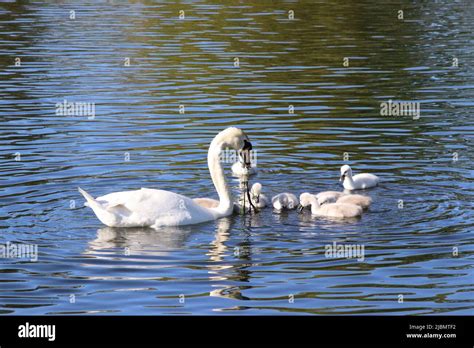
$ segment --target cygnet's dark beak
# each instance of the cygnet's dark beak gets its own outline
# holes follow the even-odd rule
[[[259,199],[260,195],[255,195],[253,196],[255,200],[255,203],[259,204],[257,203],[259,203]]]

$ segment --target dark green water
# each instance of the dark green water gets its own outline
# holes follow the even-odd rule
[[[474,314],[473,109],[473,43],[474,3],[470,1],[363,1],[228,1],[224,2],[184,1],[175,5],[149,1],[57,2],[0,2],[0,242],[36,244],[40,253],[37,262],[0,258],[0,314],[118,313],[133,314]],[[231,125],[245,129],[258,153],[259,180],[269,196],[285,191],[297,193],[339,189],[339,167],[347,162],[356,172],[367,171],[381,176],[381,186],[367,192],[375,203],[359,221],[331,222],[292,212],[276,215],[270,208],[254,216],[235,216],[200,225],[156,231],[143,229],[120,230],[104,228],[89,209],[82,206],[83,200],[76,189],[79,185],[95,195],[143,187],[166,189],[192,197],[216,197],[207,169],[206,150],[215,133]],[[389,100],[420,102],[421,118],[380,115],[380,104]],[[334,243],[364,245],[365,260],[325,257],[325,245]],[[95,103],[95,118],[56,115],[56,104],[63,101]],[[235,192],[239,184],[228,175]],[[403,10],[403,20],[398,19],[398,10]],[[295,19],[287,18],[292,9]]]

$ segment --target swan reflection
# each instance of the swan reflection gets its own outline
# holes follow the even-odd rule
[[[164,227],[159,229],[143,228],[119,228],[105,227],[98,230],[96,238],[89,243],[87,249],[83,252],[98,258],[118,258],[123,257],[130,261],[135,256],[168,256],[176,250],[184,248],[190,236],[209,226],[194,225],[190,226]],[[248,269],[252,263],[252,246],[250,234],[235,246],[229,245],[230,239],[230,231],[235,219],[228,217],[216,220],[214,237],[207,247],[207,251],[205,254],[209,261],[203,266],[193,266],[207,271],[207,278],[212,283],[208,296],[245,299],[240,292],[246,287],[231,285],[227,281],[249,282],[252,273]],[[260,214],[256,214],[249,216],[245,216],[244,226],[257,226],[262,225]],[[151,265],[133,265],[132,267],[147,268]],[[156,264],[151,267],[162,267]],[[157,262],[156,258],[153,258],[152,262]],[[140,258],[140,262],[146,261]]]
[[[98,230],[96,239],[89,243],[88,248],[84,253],[91,254],[101,251],[120,248],[126,253],[132,255],[142,254],[153,255],[163,255],[174,249],[180,249],[184,246],[186,241],[193,231],[191,227],[187,226],[165,227],[159,229],[143,228],[121,228],[105,227]]]

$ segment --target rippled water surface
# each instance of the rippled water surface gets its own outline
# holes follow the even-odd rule
[[[11,314],[389,314],[474,314],[473,109],[473,43],[474,3],[470,1],[362,1],[228,1],[224,2],[186,1],[176,4],[147,1],[83,2],[1,2],[0,10],[0,242],[36,244],[40,253],[36,262],[2,258],[0,265],[0,313]],[[199,225],[159,230],[103,228],[76,190],[79,185],[94,195],[143,187],[171,190],[192,197],[217,197],[207,169],[207,148],[215,133],[233,124],[245,129],[258,153],[259,174],[251,180],[262,182],[266,193],[338,190],[339,167],[346,162],[356,171],[377,172],[383,183],[368,192],[375,204],[359,220],[340,222],[312,218],[308,212],[275,214],[270,208],[255,215],[238,215]],[[380,116],[380,104],[389,100],[420,101],[422,117]],[[325,257],[325,246],[331,243],[364,245],[365,260]],[[56,104],[65,101],[95,103],[95,118],[56,115]],[[239,182],[228,176],[235,193]],[[288,19],[289,10],[294,10],[295,20]],[[402,8],[404,20],[396,18]]]

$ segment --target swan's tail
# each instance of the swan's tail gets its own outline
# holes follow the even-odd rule
[[[117,223],[117,219],[114,213],[109,211],[99,202],[95,199],[88,193],[82,189],[78,187],[78,191],[83,195],[87,202],[86,201],[85,205],[90,207],[94,212],[98,219],[104,224],[110,227],[114,227]]]
[[[79,187],[78,186],[78,190],[83,196],[86,200],[87,201],[84,205],[92,208],[96,207],[97,208],[102,208],[102,206],[88,193],[84,190]]]

